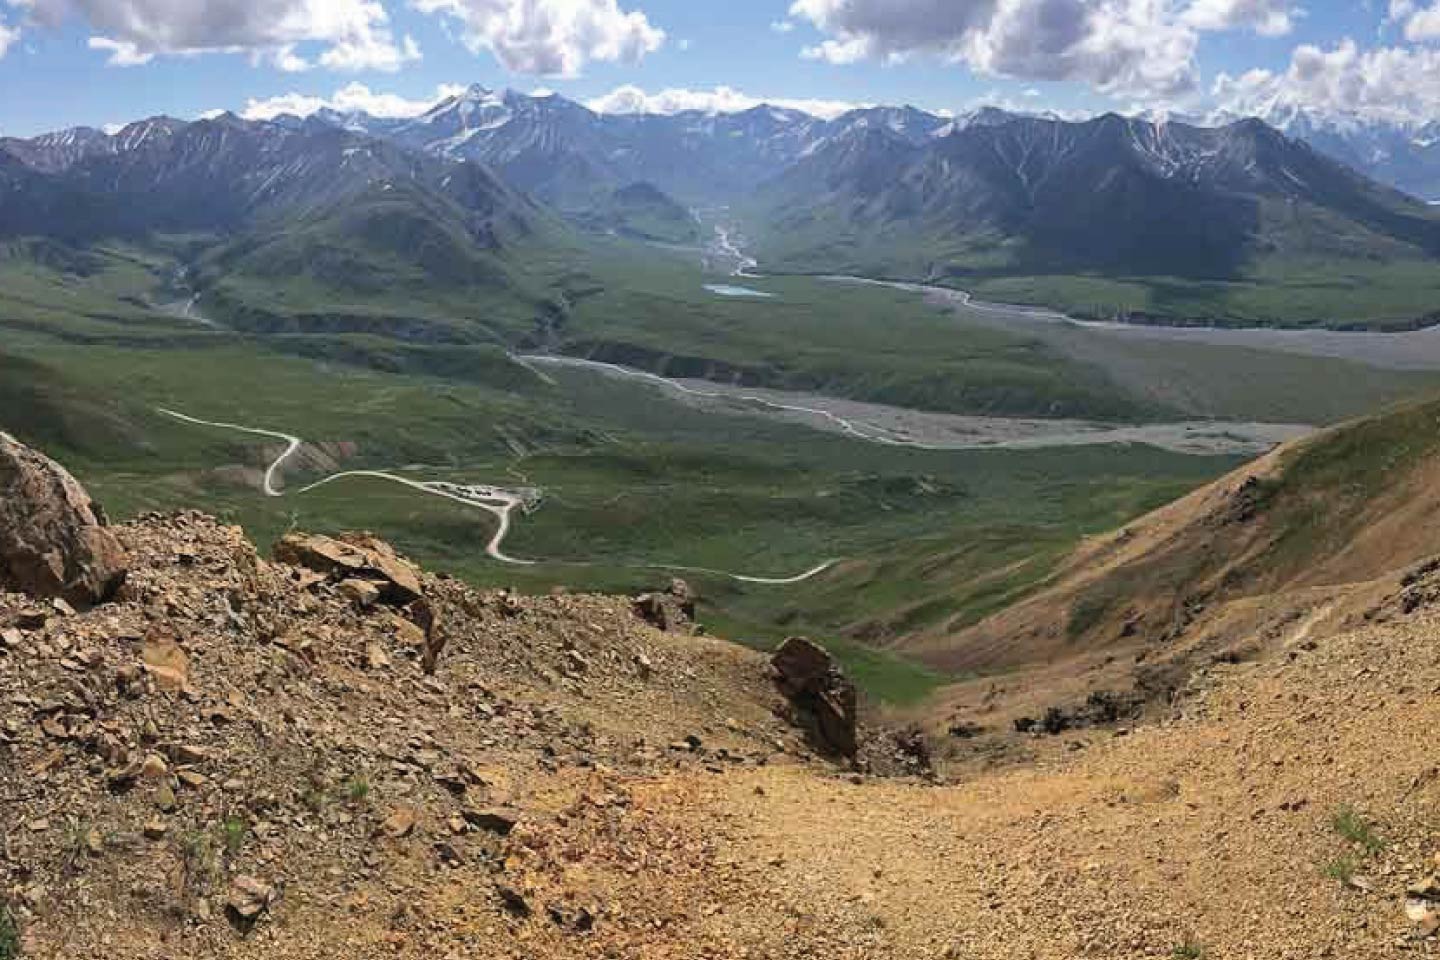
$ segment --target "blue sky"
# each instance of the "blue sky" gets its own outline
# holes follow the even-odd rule
[[[1068,112],[1151,109],[1204,113],[1217,107],[1263,113],[1280,105],[1417,120],[1440,114],[1440,11],[1424,0],[1300,4],[1274,0],[585,0],[0,0],[0,133],[21,136],[77,124],[109,125],[160,113],[189,118],[217,108],[262,115],[288,105],[302,111],[328,101],[396,113],[412,111],[455,85],[548,89],[608,108],[744,105],[752,99],[818,101],[817,110],[861,103],[901,103],[959,111],[984,103]]]

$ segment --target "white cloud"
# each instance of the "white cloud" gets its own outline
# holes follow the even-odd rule
[[[475,54],[487,49],[510,71],[547,76],[570,77],[578,75],[589,61],[636,62],[662,45],[666,33],[650,23],[643,11],[622,11],[617,0],[410,0],[415,8],[425,13],[441,15],[459,24],[463,41]]]
[[[0,58],[4,57],[8,50],[21,36],[21,29],[0,23]]]
[[[771,21],[770,28],[773,32],[780,34],[787,34],[793,32],[796,26],[795,22],[788,19]]]
[[[279,71],[292,73],[305,72],[313,66],[308,60],[296,53],[294,45],[288,45],[277,49],[270,53],[267,58]]]
[[[1273,116],[1282,111],[1300,109],[1323,116],[1353,116],[1397,122],[1422,122],[1440,116],[1440,50],[1429,47],[1380,47],[1362,51],[1348,38],[1329,50],[1308,44],[1296,47],[1284,72],[1256,69],[1234,76],[1223,73],[1217,77],[1212,92],[1219,109],[1233,115]]]
[[[103,37],[90,37],[87,46],[93,50],[105,51],[110,54],[107,63],[112,66],[124,67],[145,65],[153,59],[153,54],[142,52],[137,45],[128,41],[119,41]]]
[[[1286,0],[1195,0],[1182,16],[1182,21],[1198,30],[1209,31],[1221,31],[1249,28],[1264,36],[1281,36],[1292,32],[1294,12]]]
[[[1197,89],[1196,51],[1200,32],[1249,29],[1268,36],[1291,32],[1295,13],[1289,0],[1191,0],[1182,8],[1172,0],[832,0],[793,0],[790,17],[807,20],[827,37],[802,51],[806,57],[839,64],[868,60],[896,63],[923,56],[966,65],[978,73],[1028,79],[1082,82],[1105,94],[1171,100]]]
[[[270,120],[283,114],[307,116],[327,107],[342,113],[360,111],[378,117],[412,117],[424,112],[439,101],[463,92],[464,87],[459,85],[441,85],[433,99],[411,100],[396,94],[374,91],[362,83],[354,82],[339,89],[329,98],[296,93],[291,93],[264,99],[250,99],[240,114],[248,120]]]
[[[1404,33],[1406,38],[1413,41],[1428,41],[1440,38],[1440,2],[1433,6],[1408,13],[1408,18],[1405,22]]]
[[[119,0],[10,0],[11,5],[25,10],[33,22],[53,27],[76,15],[83,18],[95,33],[90,48],[109,52],[111,65],[138,65],[161,55],[191,55],[205,53],[248,53],[283,70],[297,70],[310,64],[294,50],[297,44],[313,43],[321,45],[320,62],[336,70],[393,70],[420,55],[414,40],[408,37],[397,42],[389,26],[388,14],[379,0]]]
[[[909,0],[903,4],[888,0],[793,0],[790,16],[806,19],[829,37],[804,51],[806,57],[842,64],[871,59],[895,63],[925,55],[967,65],[979,73],[1021,78],[1083,82],[1106,94],[1176,96],[1195,88],[1198,75],[1194,57],[1198,40],[1195,28],[1179,21],[1169,0]]]
[[[637,86],[628,85],[619,87],[604,95],[587,101],[586,105],[595,112],[613,114],[635,114],[642,113],[667,115],[687,111],[698,111],[706,113],[732,113],[747,110],[763,104],[800,111],[817,117],[832,118],[850,110],[870,105],[836,100],[756,97],[726,86],[718,86],[710,90],[670,88],[652,94]]]

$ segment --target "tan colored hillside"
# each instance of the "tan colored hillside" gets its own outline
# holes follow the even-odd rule
[[[1126,527],[1084,543],[1035,595],[972,626],[945,626],[907,640],[902,649],[949,671],[979,675],[946,691],[937,715],[944,724],[969,723],[991,733],[1006,731],[1017,718],[1040,718],[1052,708],[1073,716],[1080,726],[1104,711],[1086,707],[1097,692],[1125,719],[1143,704],[1167,704],[1195,670],[1213,663],[1261,660],[1292,644],[1366,623],[1385,600],[1405,590],[1407,577],[1440,553],[1440,404],[1432,400],[1348,424],[1289,445]]]

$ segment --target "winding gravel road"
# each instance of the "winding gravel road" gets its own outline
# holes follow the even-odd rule
[[[443,481],[418,481],[383,471],[355,470],[335,473],[300,489],[296,495],[302,495],[337,481],[350,478],[370,478],[395,483],[420,492],[486,511],[497,518],[497,528],[485,547],[485,554],[498,562],[519,566],[537,566],[541,561],[514,558],[503,552],[503,544],[513,525],[513,514],[517,508],[526,514],[539,508],[540,490],[517,490],[487,485],[464,485]],[[265,496],[277,498],[287,495],[277,482],[283,468],[303,446],[303,438],[277,431],[199,418],[166,408],[157,408],[161,414],[188,424],[228,430],[285,442],[286,448],[266,469],[262,485]],[[795,576],[776,578],[740,574],[700,567],[659,564],[605,564],[627,568],[708,574],[744,583],[781,586],[798,584],[816,577],[836,565],[837,561],[829,560]],[[558,565],[587,567],[601,565],[593,562],[543,561]]]

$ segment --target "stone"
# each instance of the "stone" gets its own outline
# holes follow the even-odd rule
[[[145,669],[155,680],[160,689],[170,692],[180,692],[187,686],[189,678],[189,658],[171,630],[158,624],[146,633],[142,646],[141,658]]]
[[[468,809],[463,812],[464,820],[475,828],[504,836],[510,834],[520,821],[520,813],[512,809],[500,807],[491,807],[480,809]]]
[[[662,631],[667,632],[693,633],[696,608],[696,601],[689,585],[683,580],[673,579],[668,587],[663,591],[642,594],[633,600],[633,611],[643,620]]]
[[[1440,912],[1437,908],[1435,903],[1427,899],[1411,897],[1406,900],[1404,906],[1404,911],[1408,920],[1417,926],[1419,935],[1428,937],[1440,930]]]
[[[279,562],[345,580],[359,579],[373,582],[379,593],[378,598],[381,602],[396,606],[405,606],[421,598],[423,593],[417,572],[386,543],[367,535],[348,535],[339,539],[310,534],[292,533],[281,539],[274,548],[274,556]]]
[[[379,670],[390,666],[391,661],[383,646],[379,642],[371,641],[366,645],[366,664],[370,670]]]
[[[236,877],[232,882],[226,903],[226,911],[232,920],[247,924],[252,923],[270,908],[275,898],[275,891],[271,885],[251,876],[243,875]]]
[[[439,659],[445,647],[446,638],[439,628],[439,616],[433,605],[422,597],[413,602],[406,608],[407,622],[411,622],[423,632],[422,655],[422,670],[428,676],[434,675],[438,667]]]
[[[187,744],[171,744],[166,751],[174,762],[181,765],[193,766],[202,764],[210,759],[209,751],[204,748]]]
[[[592,911],[583,906],[572,906],[560,903],[554,903],[547,906],[547,912],[553,922],[563,929],[573,932],[587,932],[594,928],[595,917]]]
[[[825,649],[805,638],[793,637],[785,641],[772,659],[777,684],[795,708],[801,724],[818,750],[843,757],[854,757],[858,749],[858,696],[856,688]]]
[[[164,778],[168,772],[168,766],[165,760],[157,754],[151,754],[145,758],[140,767],[139,774],[146,779],[157,780]]]
[[[162,782],[157,786],[154,796],[156,807],[164,813],[173,813],[178,807],[178,802],[173,788],[169,782]]]
[[[111,599],[127,577],[130,561],[123,547],[110,529],[102,511],[95,505],[81,485],[59,464],[0,431],[0,584],[36,597],[57,598],[84,609]]]
[[[1407,893],[1412,897],[1430,900],[1440,900],[1440,879],[1433,875],[1429,875],[1421,880],[1414,882],[1407,887]]]
[[[379,585],[371,581],[357,578],[352,578],[342,581],[337,588],[338,592],[360,610],[367,610],[378,602],[381,592]]]
[[[533,911],[528,899],[522,891],[511,885],[503,882],[496,885],[496,892],[506,910],[520,917],[529,917]]]
[[[143,829],[144,836],[149,840],[156,841],[163,839],[168,832],[168,826],[163,820],[153,819],[146,823]]]
[[[379,833],[391,839],[401,839],[410,835],[416,827],[418,816],[416,809],[408,807],[396,807],[379,827]]]

